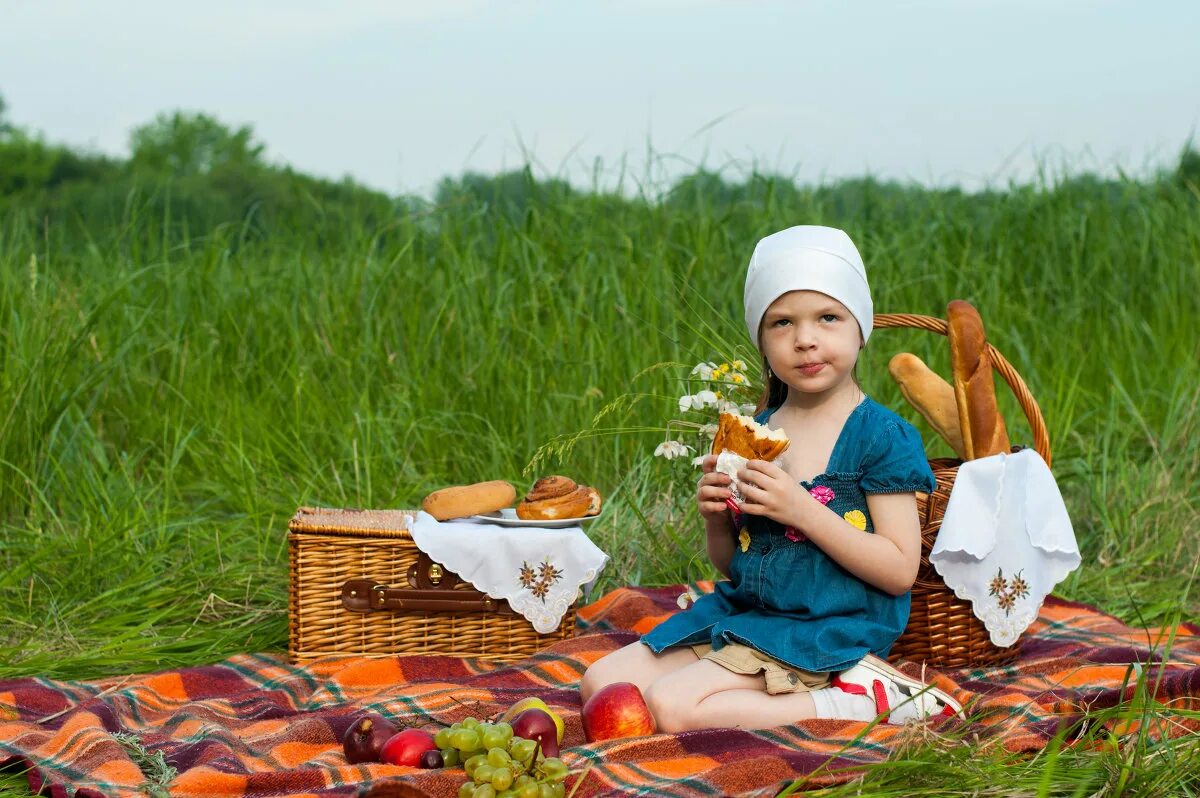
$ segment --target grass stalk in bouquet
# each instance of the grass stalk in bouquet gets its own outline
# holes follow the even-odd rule
[[[707,360],[694,366],[686,383],[689,387],[704,386],[696,392],[679,397],[678,404],[679,412],[693,414],[691,419],[670,419],[666,425],[666,438],[654,449],[654,456],[668,459],[683,458],[695,453],[689,462],[696,467],[700,465],[718,429],[718,418],[721,413],[752,414],[756,408],[755,398],[757,393],[746,373],[746,363],[739,358],[729,362],[715,363]],[[691,437],[695,445],[688,445],[682,437]],[[679,430],[675,437],[671,437],[674,430]],[[693,431],[690,436],[685,430]]]
[[[589,528],[589,535],[614,558],[607,572],[622,584],[675,584],[717,576],[704,554],[703,529],[694,500],[699,461],[709,451],[721,410],[751,413],[761,392],[762,375],[753,374],[760,357],[745,345],[730,345],[745,335],[733,325],[734,314],[711,307],[704,299],[681,293],[676,301],[687,309],[677,328],[668,334],[669,358],[642,368],[622,384],[626,388],[598,410],[584,429],[557,435],[541,445],[522,472],[529,478],[551,472],[553,464],[583,459],[575,449],[582,442],[589,457],[603,456],[604,446],[622,461],[615,480],[606,485],[609,507],[603,520]],[[731,320],[718,330],[707,320]],[[640,442],[631,452],[625,441],[632,439]]]
[[[688,363],[677,360],[662,361],[643,368],[628,383],[633,386],[649,376],[665,370],[675,370],[683,394],[651,391],[628,391],[617,396],[597,412],[586,429],[557,435],[539,447],[522,473],[527,477],[537,473],[550,459],[565,460],[580,441],[611,436],[663,433],[664,437],[653,450],[653,455],[668,460],[692,457],[687,461],[697,467],[715,434],[720,413],[727,411],[744,414],[753,413],[761,391],[761,377],[752,376],[746,364],[758,364],[757,354],[752,356],[747,346],[730,346],[728,340],[734,333],[730,330],[718,330],[704,320],[729,316],[704,300],[681,292],[679,300],[688,310],[683,326],[691,346],[686,348],[679,340],[672,341],[681,349],[691,349],[691,357],[696,358],[716,352],[721,362],[710,359],[700,360],[685,374],[679,373],[689,368]],[[641,424],[621,426],[601,426],[606,419],[628,415],[637,405],[646,400],[676,404],[678,413],[687,414],[684,418],[666,418],[660,426]],[[667,416],[669,411],[655,411]]]

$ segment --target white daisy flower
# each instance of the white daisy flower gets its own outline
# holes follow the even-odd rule
[[[717,368],[716,364],[709,362],[701,362],[695,366],[691,372],[692,375],[698,375],[701,380],[708,381],[712,380],[712,372]]]
[[[681,593],[677,598],[677,605],[682,609],[686,609],[688,604],[690,603],[694,604],[700,596],[690,585],[685,585],[685,592]]]
[[[660,456],[669,460],[674,458],[688,455],[692,453],[692,448],[677,440],[667,440],[660,444],[655,449],[654,456]]]
[[[710,423],[702,426],[699,431],[700,435],[705,436],[711,440],[714,439],[719,427],[719,425],[715,423]]]
[[[691,463],[693,467],[702,467],[704,458],[703,454],[692,459]]]
[[[717,405],[718,399],[717,394],[710,390],[703,390],[694,395],[693,401],[698,410],[711,405]]]

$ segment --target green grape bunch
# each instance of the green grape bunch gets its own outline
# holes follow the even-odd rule
[[[568,765],[559,757],[543,757],[538,742],[514,736],[511,725],[505,722],[491,723],[468,717],[439,731],[434,738],[435,744],[441,752],[446,767],[463,766],[468,778],[458,792],[459,798],[564,798]]]

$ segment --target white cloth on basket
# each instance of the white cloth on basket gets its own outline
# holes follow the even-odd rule
[[[1042,457],[1034,449],[1024,449],[1014,454],[1004,453],[964,462],[958,469],[938,535],[928,559],[959,598],[971,601],[974,614],[985,624],[992,642],[999,647],[1011,646],[1037,616],[1046,595],[1082,562],[1071,522],[1054,477]]]
[[[538,633],[547,634],[557,629],[563,617],[583,591],[589,596],[591,587],[609,559],[607,554],[594,544],[579,525],[553,529],[533,527],[507,527],[477,519],[462,519],[440,522],[424,511],[419,511],[410,528],[414,544],[432,559],[493,598],[506,600],[511,608],[527,619]]]

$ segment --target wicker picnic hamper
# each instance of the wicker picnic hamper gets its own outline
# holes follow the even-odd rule
[[[922,526],[922,556],[917,579],[912,589],[910,617],[906,629],[890,651],[889,659],[923,661],[935,667],[946,668],[992,666],[1012,661],[1018,654],[1019,642],[1004,649],[991,643],[986,626],[973,614],[970,602],[959,598],[946,586],[928,558],[938,533],[961,460],[947,458],[929,460],[937,482],[937,489],[931,494],[917,493],[918,508]],[[986,347],[994,369],[999,372],[1016,396],[1029,423],[1035,449],[1049,466],[1051,462],[1049,439],[1040,409],[1021,377],[1000,353],[989,343]],[[874,317],[875,328],[917,328],[948,335],[948,322],[939,318],[907,314],[882,314]],[[1025,447],[1013,446],[1014,453]]]
[[[289,657],[297,663],[330,656],[373,656],[425,654],[507,661],[523,658],[550,644],[574,636],[576,612],[574,605],[565,614],[558,629],[548,634],[538,634],[524,617],[514,612],[506,601],[490,598],[416,548],[408,529],[415,510],[356,510],[300,507],[289,523]]]

